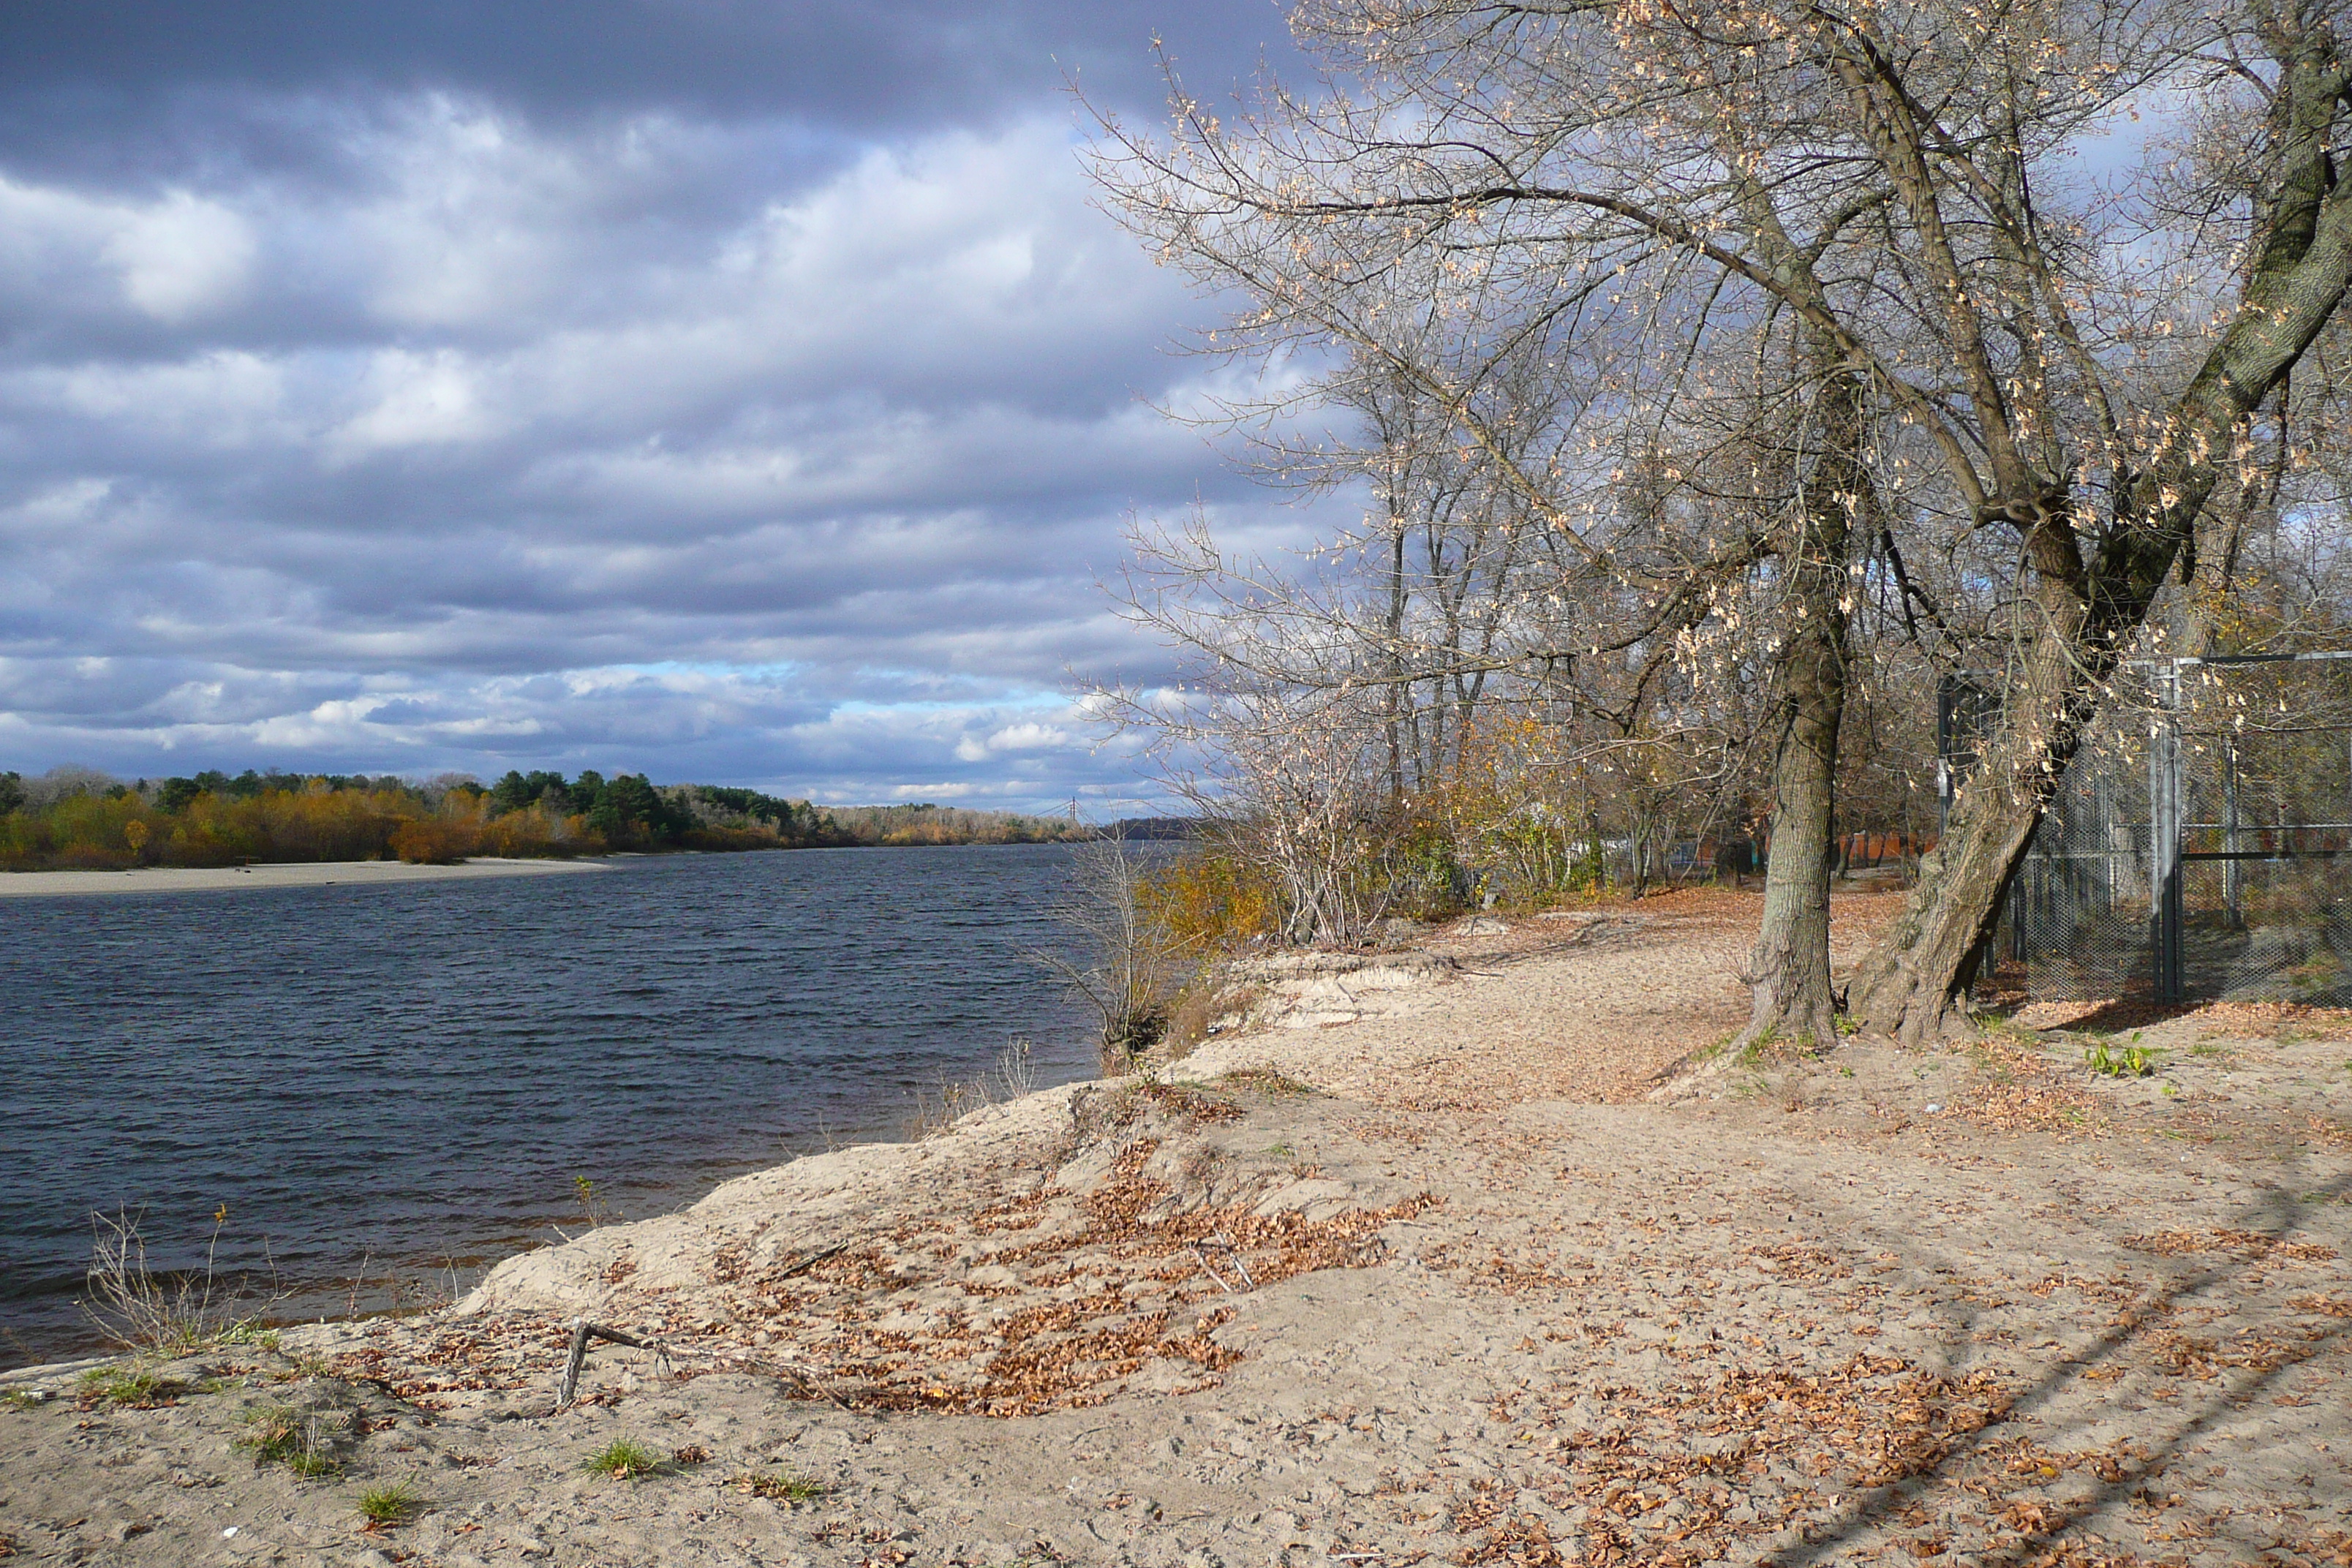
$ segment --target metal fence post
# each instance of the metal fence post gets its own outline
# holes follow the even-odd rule
[[[2240,848],[2240,815],[2238,795],[2238,749],[2234,736],[2225,738],[2223,786],[2224,801],[2223,850],[2231,858],[2223,861],[2225,915],[2227,928],[2233,931],[2244,929],[2241,905],[2240,865],[2235,857]]]
[[[2100,878],[2095,910],[2101,918],[2112,918],[2115,912],[2118,878],[2116,849],[2114,782],[2105,768],[2096,771],[2094,783],[2095,807],[2095,842],[2099,848],[2098,873]]]
[[[2011,884],[2009,914],[2010,958],[2021,964],[2029,956],[2027,921],[2031,918],[2028,886],[2032,868],[2030,864],[2021,867]]]
[[[2184,799],[2179,724],[2179,675],[2178,661],[2166,661],[2156,679],[2158,712],[2151,721],[2149,761],[2151,931],[2156,999],[2163,1004],[2179,1001],[2183,994],[2182,892],[2180,885],[2180,856]]]

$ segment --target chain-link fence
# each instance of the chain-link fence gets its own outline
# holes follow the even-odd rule
[[[2011,889],[1994,954],[2034,999],[2268,1000],[2352,1006],[2352,653],[2170,660],[2137,667],[2063,780]],[[1948,681],[1943,710],[1981,720],[1984,685],[1963,677]],[[1974,759],[1970,735],[1944,744],[1954,776]]]
[[[2084,999],[2153,994],[2156,985],[2147,729],[2143,715],[2135,712],[2094,732],[2061,783],[2012,887],[1995,951],[2022,969],[2025,987],[2036,999]]]

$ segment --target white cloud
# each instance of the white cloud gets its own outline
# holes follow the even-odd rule
[[[499,423],[481,403],[474,372],[463,355],[449,348],[425,354],[390,348],[374,354],[362,384],[368,406],[326,436],[325,450],[336,462],[351,462],[386,449],[481,440],[497,434]]]
[[[180,325],[236,303],[245,295],[255,256],[252,232],[233,206],[184,191],[168,191],[153,200],[133,200],[49,188],[0,177],[0,291],[20,308],[102,306],[107,298],[160,322]]]
[[[108,294],[144,317],[176,326],[218,311],[244,298],[256,254],[256,241],[245,218],[230,205],[176,188],[147,202],[41,186],[0,176],[0,292],[33,304],[55,289],[63,304],[103,300]]]
[[[1139,402],[1197,403],[1207,384],[1163,345],[1200,308],[1092,209],[1066,129],[1047,117],[866,148],[821,171],[752,182],[780,132],[647,116],[556,133],[481,104],[433,95],[318,122],[342,161],[336,181],[243,174],[144,197],[0,174],[0,303],[47,323],[0,348],[0,767],[78,759],[140,771],[139,756],[404,770],[592,764],[879,798],[911,778],[1008,801],[1125,790],[1124,763],[1055,693],[1068,670],[1148,679],[1160,658],[1108,613],[1095,581],[1115,568],[1129,513],[1175,515],[1196,499],[1264,543],[1297,534],[1302,522],[1225,475],[1202,443]]]
[[[122,447],[159,443],[185,451],[245,449],[262,444],[288,450],[308,439],[308,426],[289,411],[289,363],[246,351],[223,349],[198,353],[176,362],[151,365],[86,360],[65,367],[34,367],[0,378],[0,397],[20,416],[73,414],[109,432]]]
[[[581,226],[582,205],[592,203],[600,182],[586,163],[595,151],[530,137],[487,108],[434,94],[386,125],[368,128],[353,137],[346,151],[383,183],[378,194],[329,216],[330,248],[360,275],[353,291],[371,314],[402,328],[485,327],[500,335],[562,288],[571,232]]]
[[[114,488],[109,480],[93,477],[66,480],[39,489],[6,510],[6,520],[10,531],[23,538],[83,529],[110,496]]]
[[[131,212],[105,246],[105,256],[121,272],[124,295],[133,306],[162,321],[177,323],[233,303],[243,296],[256,247],[245,221],[228,207],[175,190],[150,207]]]

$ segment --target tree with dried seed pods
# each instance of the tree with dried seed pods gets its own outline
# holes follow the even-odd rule
[[[1672,7],[1646,1],[1308,0],[1294,22],[1328,69],[1311,95],[1273,87],[1232,127],[1182,95],[1165,141],[1110,129],[1101,163],[1118,212],[1175,265],[1252,300],[1227,343],[1266,353],[1331,347],[1414,386],[1558,554],[1580,568],[1560,588],[1622,610],[1666,609],[1646,637],[1690,640],[1709,616],[1675,617],[1675,589],[1643,580],[1602,480],[1636,454],[1690,503],[1689,414],[1755,385],[1739,361],[1795,339],[1822,354],[1809,395],[1848,384],[1885,425],[1856,447],[1848,529],[1866,468],[1884,524],[1874,570],[1892,581],[1906,626],[1950,629],[1952,618],[1897,537],[1989,604],[1978,646],[2007,647],[2003,715],[1913,897],[1856,974],[1852,1006],[1867,1023],[1914,1041],[1951,1024],[2033,827],[2126,660],[2148,648],[2152,615],[2173,572],[2194,573],[2196,528],[2209,500],[2255,468],[2287,384],[2352,287],[2352,197],[2336,177],[2352,112],[2336,0],[2043,0],[1990,10],[1938,0],[1714,0]],[[1766,634],[1790,671],[1832,666],[1804,587],[1774,595]],[[1601,646],[1589,615],[1566,644],[1527,634],[1477,664],[1550,671]],[[1528,444],[1495,378],[1532,355],[1550,438]],[[1776,571],[1825,584],[1819,531]],[[1689,580],[1726,592],[1747,563],[1707,556]],[[1788,738],[1824,728],[1787,710],[1803,681],[1780,680]],[[1809,926],[1811,869],[1777,908]],[[1807,1016],[1811,1001],[1781,985],[1759,1006]],[[1795,764],[1819,739],[1778,748]]]

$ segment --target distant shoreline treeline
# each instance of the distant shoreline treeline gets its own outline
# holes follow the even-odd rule
[[[188,777],[124,781],[88,769],[61,768],[35,779],[0,772],[0,870],[127,869],[141,866],[211,867],[254,863],[396,858],[442,864],[475,856],[563,858],[615,852],[724,851],[835,847],[1041,843],[1092,838],[1097,831],[1068,819],[933,805],[824,807],[740,788],[690,784],[655,785],[642,774],[510,773],[488,786],[457,774],[420,783],[392,776],[205,773]]]

